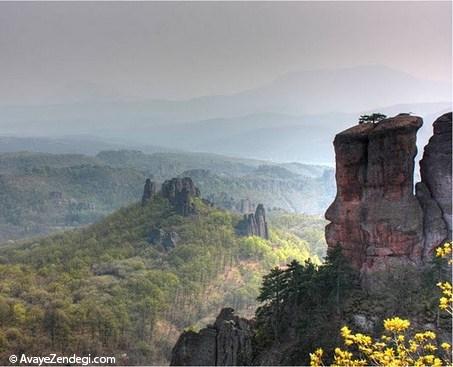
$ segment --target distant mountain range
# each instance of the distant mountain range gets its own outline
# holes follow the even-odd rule
[[[117,139],[104,139],[100,137],[89,135],[77,135],[58,137],[32,137],[0,136],[0,153],[21,152],[49,153],[54,154],[84,154],[93,156],[101,151],[112,150],[116,150],[133,149],[142,151],[147,153],[164,152],[177,152],[177,149],[171,149],[159,146],[132,144],[127,144],[115,141]]]
[[[28,151],[60,154],[69,153],[95,155],[102,150],[114,150],[133,149],[148,153],[165,152],[182,152],[186,151],[216,153],[236,157],[283,162],[298,162],[333,165],[334,153],[332,142],[336,133],[353,125],[360,113],[348,114],[344,113],[332,114],[295,116],[277,113],[259,113],[250,115],[230,118],[220,118],[184,123],[161,125],[144,129],[132,130],[123,137],[115,136],[110,132],[102,136],[86,135],[69,135],[61,137],[34,137],[0,136],[0,152]],[[418,104],[398,105],[376,109],[390,116],[403,112],[410,112],[424,117],[425,123],[418,135],[419,152],[431,135],[431,123],[439,116],[450,109],[449,103]]]
[[[103,142],[98,150],[114,148],[113,144],[130,147],[147,145],[156,147],[153,151],[171,149],[212,152],[250,158],[333,164],[333,152],[331,142],[336,132],[356,121],[359,114],[368,111],[378,111],[391,115],[401,112],[410,112],[424,116],[428,124],[437,116],[451,108],[451,84],[444,82],[420,80],[408,74],[381,66],[363,66],[346,69],[305,71],[287,74],[263,86],[231,95],[207,96],[182,101],[148,100],[132,102],[128,99],[40,106],[0,106],[0,128],[3,135],[55,136],[89,134],[100,137]]]

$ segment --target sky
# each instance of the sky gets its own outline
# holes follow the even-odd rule
[[[43,2],[0,2],[0,104],[54,103],[79,98],[183,99],[207,95],[230,94],[262,85],[285,73],[302,70],[350,67],[359,65],[378,64],[401,70],[423,79],[451,81],[452,25],[451,2],[247,2],[237,3],[215,2],[133,2],[112,3],[106,2]]]

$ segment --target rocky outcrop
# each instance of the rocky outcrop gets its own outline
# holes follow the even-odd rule
[[[150,202],[156,193],[156,187],[157,187],[155,182],[152,182],[148,177],[145,182],[144,190],[142,198],[142,205],[145,205]]]
[[[168,232],[162,229],[158,228],[153,228],[150,232],[148,238],[149,243],[154,244],[152,245],[162,246],[164,250],[169,251],[175,248],[179,240],[179,236],[176,232],[172,231]]]
[[[433,198],[430,191],[424,182],[418,182],[416,185],[416,195],[422,208],[423,214],[423,233],[424,237],[423,248],[423,259],[428,259],[432,256],[434,248],[448,239],[448,229],[443,217],[443,214],[438,203]]]
[[[175,366],[210,366],[215,365],[216,357],[216,340],[217,332],[213,327],[208,327],[197,332],[189,331],[184,331],[181,335],[172,351],[171,361],[170,365]]]
[[[200,191],[194,184],[190,177],[186,177],[182,178],[174,178],[170,180],[165,181],[162,185],[161,193],[163,197],[168,199],[175,208],[178,213],[184,216],[188,216],[195,213],[195,206],[193,202],[193,197],[200,197]]]
[[[424,233],[424,257],[430,256],[434,248],[441,243],[452,239],[452,112],[443,115],[436,120],[433,125],[433,135],[424,149],[423,159],[420,162],[420,168],[421,182],[417,183],[416,188],[416,194],[423,209],[424,215],[423,231]]]
[[[269,239],[268,226],[267,224],[265,210],[263,205],[259,204],[256,209],[255,213],[245,214],[243,218],[239,223],[237,227],[237,234],[245,236],[257,236],[261,237],[265,239]]]
[[[256,209],[255,213],[256,231],[256,235],[257,235],[263,238],[268,239],[269,238],[267,221],[266,220],[265,210],[263,204],[259,204]]]
[[[221,311],[214,324],[206,327],[198,332],[186,331],[180,336],[172,352],[171,363],[172,366],[188,365],[193,366],[242,366],[251,365],[253,353],[252,350],[252,326],[251,321],[235,315],[233,308],[226,308]]]
[[[326,240],[330,248],[340,245],[344,253],[351,261],[354,266],[364,271],[384,269],[389,265],[394,263],[419,262],[423,249],[423,215],[421,206],[413,193],[414,158],[416,154],[416,132],[422,125],[422,119],[414,116],[398,116],[377,122],[358,125],[340,133],[335,138],[337,195],[333,203],[326,212],[326,218],[331,222],[326,228]]]
[[[433,123],[434,134],[425,148],[423,158],[420,163],[421,182],[417,183],[415,196],[413,190],[414,158],[416,154],[416,132],[422,125],[422,118],[401,114],[375,124],[369,123],[356,126],[340,133],[335,138],[337,195],[333,203],[326,212],[326,218],[331,222],[326,228],[326,239],[330,248],[340,245],[344,253],[351,261],[353,265],[364,273],[387,269],[390,264],[420,264],[431,259],[434,248],[451,238],[452,200],[452,180],[451,176],[452,162],[452,113],[447,113]]]

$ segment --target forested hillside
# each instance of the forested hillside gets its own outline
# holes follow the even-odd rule
[[[274,216],[276,225],[270,224],[270,239],[236,235],[236,228],[241,216],[206,205],[198,198],[193,198],[196,214],[185,217],[178,214],[166,198],[157,195],[147,205],[134,204],[120,210],[95,225],[23,244],[3,245],[0,259],[0,325],[0,353],[1,360],[21,350],[40,355],[53,352],[65,355],[72,354],[115,355],[120,364],[161,364],[167,362],[171,348],[183,328],[203,325],[216,314],[219,308],[230,305],[249,317],[253,313],[263,274],[276,265],[283,265],[294,259],[304,261],[311,257],[316,264],[320,258],[311,254],[323,252],[326,246],[319,241],[323,220],[305,217],[314,231],[320,231],[304,238],[304,233],[295,234],[288,230],[288,216],[280,221]],[[156,241],[155,232],[157,228],[160,233],[171,234],[170,244],[163,241]]]
[[[101,163],[90,157],[78,155],[58,155],[19,153],[0,155],[0,242],[38,235],[82,225],[90,224],[126,204],[131,202],[140,195],[144,174],[131,168],[112,168]]]
[[[53,154],[20,152],[0,154],[0,242],[36,236],[92,223],[119,208],[135,201],[139,197],[145,177],[151,177],[158,182],[180,175],[189,175],[193,177],[205,196],[220,207],[240,211],[241,200],[247,200],[254,204],[263,203],[267,209],[282,208],[288,211],[318,214],[323,212],[334,194],[333,179],[333,170],[327,167],[306,165],[297,163],[283,164],[225,157],[211,154],[195,154],[165,153],[145,154],[138,151],[104,151],[95,157],[76,154]]]
[[[357,332],[375,337],[384,330],[382,326],[385,320],[396,315],[411,320],[413,329],[436,331],[438,336],[432,343],[439,346],[438,354],[445,354],[447,361],[450,357],[442,351],[439,344],[451,338],[451,315],[438,309],[439,298],[441,293],[436,284],[451,278],[451,273],[446,270],[446,261],[435,259],[432,267],[417,269],[409,265],[396,268],[391,272],[375,274],[376,286],[372,289],[362,287],[359,272],[351,267],[348,259],[342,256],[340,247],[330,251],[323,265],[319,266],[309,263],[301,264],[295,260],[284,269],[275,268],[264,277],[259,299],[264,304],[256,310],[255,351],[257,365],[310,365],[310,354],[318,348],[323,348],[325,363],[337,365],[333,359],[334,351],[338,346],[342,346],[342,335],[345,324]]]

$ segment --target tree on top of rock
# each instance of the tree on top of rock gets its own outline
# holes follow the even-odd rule
[[[360,116],[359,120],[359,124],[372,122],[370,123],[376,123],[386,118],[387,117],[385,114],[379,113],[373,113],[369,115],[365,114]]]

